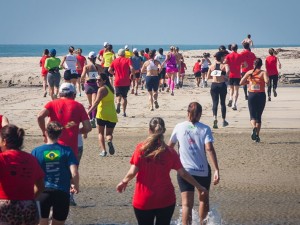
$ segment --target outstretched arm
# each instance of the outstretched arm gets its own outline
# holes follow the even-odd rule
[[[122,180],[117,186],[117,188],[116,186],[118,192],[121,193],[125,190],[129,181],[133,179],[136,175],[138,171],[138,167],[134,165],[131,165],[130,169],[129,170],[126,175]]]

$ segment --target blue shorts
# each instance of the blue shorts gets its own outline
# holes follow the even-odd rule
[[[154,92],[158,91],[159,83],[159,77],[157,76],[146,76],[146,83],[147,89],[150,93],[150,91],[156,91]]]
[[[201,68],[201,73],[205,73],[209,71],[207,70],[210,68],[207,67],[205,68]]]

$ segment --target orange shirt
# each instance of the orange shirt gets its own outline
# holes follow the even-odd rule
[[[261,92],[265,92],[265,83],[263,75],[263,73],[261,73],[261,70],[258,70],[254,72],[248,79],[249,82],[248,89],[249,92],[254,92],[256,93]]]

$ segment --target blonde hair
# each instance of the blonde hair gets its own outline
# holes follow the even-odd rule
[[[151,157],[155,158],[165,151],[167,147],[166,143],[164,141],[164,134],[166,130],[165,128],[165,124],[163,119],[159,117],[155,117],[150,120],[149,124],[149,128],[150,134],[146,140],[145,140],[141,149],[144,153],[144,157]]]

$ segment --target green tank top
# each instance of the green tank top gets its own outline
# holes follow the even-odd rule
[[[115,106],[114,101],[114,95],[112,91],[105,85],[106,89],[107,89],[108,93],[100,102],[98,105],[97,110],[96,118],[111,122],[116,123],[118,122],[118,120]]]

